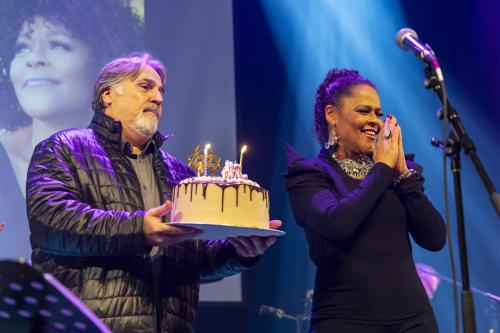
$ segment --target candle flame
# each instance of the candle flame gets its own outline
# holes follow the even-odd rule
[[[243,157],[243,156],[247,149],[247,146],[245,145],[243,145],[240,152],[240,159],[239,163],[242,169]]]
[[[204,150],[204,154],[207,154],[209,148],[210,149],[211,148],[211,144],[209,143],[208,142],[205,146]]]

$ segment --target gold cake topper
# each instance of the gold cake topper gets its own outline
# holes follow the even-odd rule
[[[217,156],[210,148],[210,144],[208,144],[203,147],[202,145],[197,145],[195,149],[194,153],[188,156],[188,166],[196,172],[198,176],[204,175],[205,176],[215,176],[216,173],[221,170],[221,157]]]

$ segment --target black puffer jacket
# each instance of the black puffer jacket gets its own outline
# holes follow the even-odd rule
[[[36,146],[29,168],[27,184],[27,207],[31,236],[33,264],[40,265],[43,270],[54,275],[67,287],[78,296],[115,332],[191,332],[198,302],[199,280],[212,279],[237,273],[247,268],[238,261],[232,246],[225,242],[187,241],[162,249],[162,275],[158,305],[154,302],[150,248],[144,245],[142,230],[144,211],[139,182],[129,161],[120,151],[121,124],[102,114],[96,114],[90,126],[85,129],[74,129],[60,132]],[[164,138],[158,132],[153,139],[156,143],[153,165],[164,201],[170,197],[171,188],[182,179],[192,176],[192,172],[186,165],[160,150]]]

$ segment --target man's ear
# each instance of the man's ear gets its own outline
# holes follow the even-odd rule
[[[334,125],[336,124],[338,116],[338,111],[336,107],[332,105],[328,104],[325,108],[325,118],[328,124],[333,126]]]
[[[113,99],[113,93],[111,88],[107,88],[101,93],[101,97],[105,105],[106,106],[110,106]]]

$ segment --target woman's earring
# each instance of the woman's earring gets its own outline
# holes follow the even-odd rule
[[[324,143],[324,147],[325,149],[329,149],[332,146],[336,145],[338,142],[339,138],[336,134],[334,129],[332,127],[329,132],[329,134],[328,141]]]

